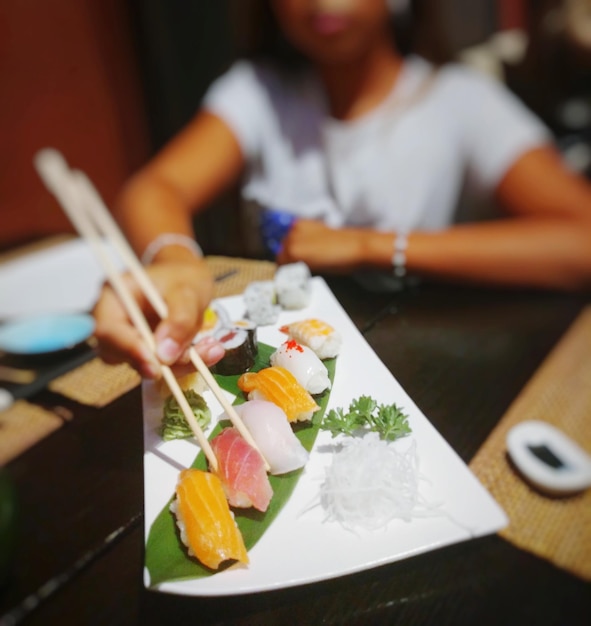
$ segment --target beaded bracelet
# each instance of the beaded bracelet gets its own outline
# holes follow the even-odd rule
[[[181,246],[193,252],[199,258],[203,257],[203,252],[201,248],[193,238],[186,235],[175,233],[163,233],[154,239],[146,248],[141,258],[142,265],[149,265],[160,251],[165,247],[173,245]]]
[[[394,250],[392,258],[393,273],[396,277],[403,278],[406,274],[406,252],[408,245],[407,233],[402,232],[397,232],[394,242]]]

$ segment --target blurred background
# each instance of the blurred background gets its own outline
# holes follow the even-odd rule
[[[72,232],[69,223],[38,178],[31,163],[35,152],[44,146],[59,148],[72,166],[85,170],[110,205],[124,181],[193,116],[209,83],[227,67],[239,50],[241,20],[248,19],[248,0],[21,0],[0,3],[0,75],[3,81],[0,102],[0,251],[51,235]],[[559,147],[573,168],[591,177],[591,0],[414,0],[423,18],[414,38],[417,51],[437,59],[451,59],[465,63],[503,82],[546,122],[554,133]],[[239,238],[227,225],[237,225],[238,195],[232,190],[195,223],[198,238],[210,254],[242,254]],[[219,220],[220,210],[227,219]]]

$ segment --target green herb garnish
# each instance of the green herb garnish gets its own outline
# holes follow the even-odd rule
[[[171,395],[166,399],[163,409],[162,432],[162,438],[166,441],[187,438],[194,436],[192,430],[187,422],[183,412],[175,398]],[[199,425],[202,429],[207,427],[211,420],[211,413],[203,397],[192,389],[187,389],[184,393]]]
[[[328,412],[320,425],[322,429],[330,431],[333,437],[342,434],[353,436],[359,431],[368,431],[377,432],[383,440],[391,441],[409,434],[411,430],[408,424],[408,418],[396,404],[382,404],[378,405],[374,399],[368,396],[362,396],[352,401],[347,412],[342,408],[333,409]]]

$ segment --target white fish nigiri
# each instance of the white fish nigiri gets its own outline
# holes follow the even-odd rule
[[[337,331],[324,321],[314,318],[310,318],[291,323],[280,328],[280,330],[288,335],[290,339],[294,339],[301,344],[310,347],[317,355],[321,359],[333,358],[337,356],[340,350],[342,341],[341,336]]]
[[[234,407],[252,436],[260,451],[270,466],[270,473],[274,475],[283,474],[303,467],[310,456],[294,433],[283,410],[272,402],[261,400],[250,400]]]
[[[311,348],[302,345],[293,339],[285,342],[271,355],[270,360],[272,366],[280,366],[290,371],[297,380],[309,393],[314,395],[319,394],[330,388],[331,384],[327,368],[321,360]]]

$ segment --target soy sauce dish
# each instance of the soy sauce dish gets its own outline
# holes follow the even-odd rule
[[[36,357],[53,355],[80,347],[91,337],[94,331],[94,319],[90,314],[76,313],[54,313],[27,317],[5,323],[0,326],[0,351],[10,356],[21,357]]]

